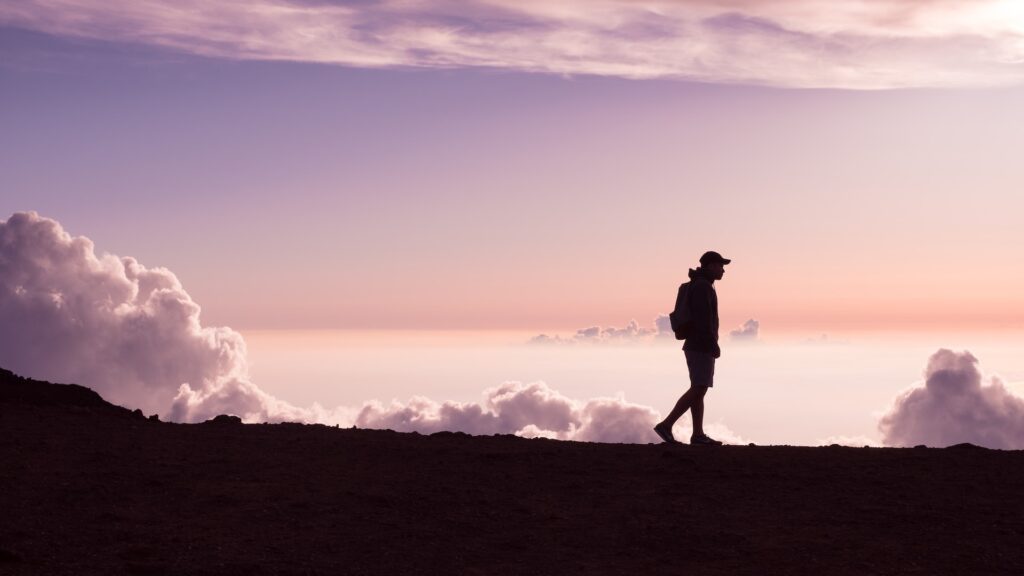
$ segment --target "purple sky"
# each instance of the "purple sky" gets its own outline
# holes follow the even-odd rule
[[[1020,327],[1024,322],[1024,271],[1012,266],[1024,243],[1017,223],[1024,166],[1015,157],[1024,144],[1024,92],[1009,75],[1012,44],[986,44],[1003,71],[978,80],[951,62],[945,69],[960,87],[857,91],[784,58],[758,63],[759,86],[745,85],[736,73],[713,82],[688,68],[649,74],[582,66],[567,77],[516,64],[517,50],[495,48],[489,66],[468,65],[453,47],[443,68],[406,56],[381,68],[364,62],[356,68],[323,54],[323,38],[291,55],[240,53],[236,29],[210,50],[169,40],[146,3],[121,14],[73,1],[57,12],[49,2],[1,10],[0,63],[0,165],[3,214],[32,209],[95,241],[100,251],[133,256],[149,266],[165,266],[178,274],[209,322],[243,328],[471,328],[562,329],[653,321],[696,256],[712,247],[737,260],[720,289],[730,305],[723,312],[730,326],[754,317],[774,329]],[[708,47],[732,47],[737,33],[765,39],[768,20],[808,35],[841,27],[848,65],[874,70],[875,54],[858,59],[860,42],[878,32],[879,18],[839,11],[814,18],[803,13],[806,3],[733,4],[734,11],[714,16],[714,2],[693,2]],[[917,49],[932,42],[958,52],[951,12],[935,9],[891,24],[908,42],[890,54],[892,67],[930,52]],[[593,31],[601,27],[566,2],[556,15],[528,2],[520,19],[483,18],[488,35],[498,28],[527,40],[538,30]],[[610,55],[620,54],[619,36],[627,30],[646,48],[666,32],[655,23],[693,27],[693,15],[672,16],[679,3],[659,16],[620,15],[621,3],[610,2],[593,17],[635,23],[608,34]],[[401,21],[420,22],[419,32],[435,30],[431,17],[395,14],[395,3],[370,9],[378,33]],[[239,7],[225,2],[223,14],[195,10],[191,34],[215,34],[215,22]],[[979,11],[973,33],[977,40],[995,37],[990,18]],[[237,25],[275,38],[256,16]],[[91,15],[84,29],[66,19],[74,13]],[[465,24],[454,29],[466,42],[477,29]],[[812,50],[820,67],[842,66]],[[445,22],[451,8],[436,4],[437,18]],[[786,86],[834,83],[829,90]],[[154,32],[139,37],[126,22]],[[628,65],[607,55],[608,67]]]

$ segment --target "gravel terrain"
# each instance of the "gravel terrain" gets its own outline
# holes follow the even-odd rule
[[[87,388],[30,381],[0,371],[0,575],[177,574],[632,574],[1024,574],[1024,451],[995,451],[964,445],[944,449],[753,446],[707,447],[599,444],[450,433],[423,435],[293,424],[242,424],[231,418],[190,425],[163,423],[109,404]]]

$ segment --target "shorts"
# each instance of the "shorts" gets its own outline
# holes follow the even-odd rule
[[[713,386],[713,382],[715,363],[715,358],[713,354],[704,352],[688,350],[684,350],[689,373],[690,385],[693,387],[705,387],[709,388]]]

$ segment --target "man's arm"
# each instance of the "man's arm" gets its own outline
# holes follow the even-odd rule
[[[716,344],[716,340],[712,322],[711,286],[705,282],[692,282],[688,296],[690,312],[690,333],[688,340],[692,345],[692,349],[714,352]]]

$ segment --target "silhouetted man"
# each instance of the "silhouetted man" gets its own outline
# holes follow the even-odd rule
[[[687,319],[687,334],[683,348],[689,373],[690,387],[682,396],[668,416],[654,427],[655,432],[667,443],[678,443],[671,432],[675,423],[689,408],[692,417],[693,429],[690,445],[721,445],[720,441],[715,440],[706,435],[703,430],[704,396],[713,384],[715,361],[721,354],[718,342],[719,321],[717,296],[713,283],[723,277],[725,265],[732,261],[711,250],[701,256],[699,268],[689,270],[689,285],[681,303],[687,310],[681,311]]]

